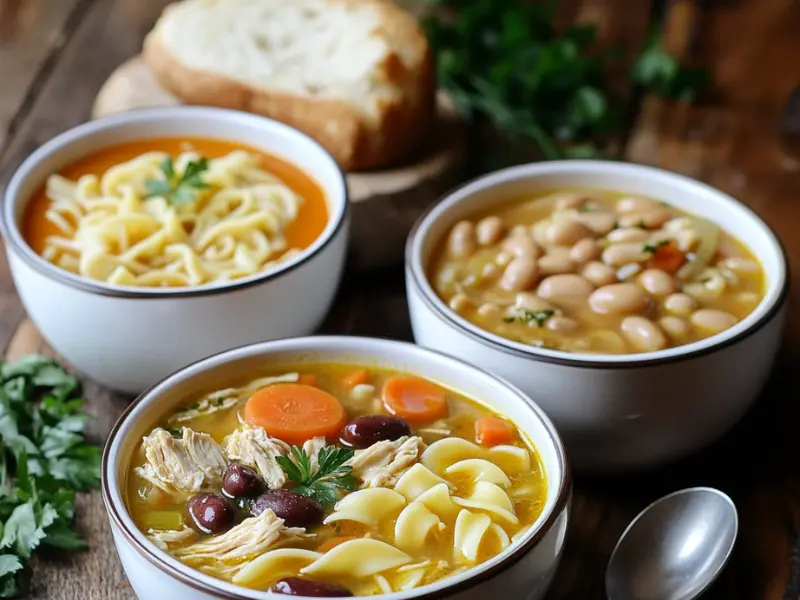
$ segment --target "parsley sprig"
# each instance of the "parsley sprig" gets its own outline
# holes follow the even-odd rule
[[[528,324],[535,323],[538,327],[542,327],[548,319],[554,315],[556,311],[547,309],[548,310],[533,311],[524,309],[518,318],[521,323]],[[510,323],[514,321],[516,317],[507,317],[503,320]]]
[[[290,480],[296,484],[293,491],[306,496],[316,501],[324,507],[329,507],[341,498],[344,492],[353,491],[358,488],[358,479],[352,475],[352,467],[344,464],[354,456],[353,450],[331,446],[327,446],[320,449],[317,456],[318,468],[314,470],[309,456],[302,447],[292,446],[290,450],[290,456],[277,456],[277,462]]]
[[[423,21],[429,41],[435,53],[439,83],[448,94],[460,115],[468,121],[488,120],[507,141],[506,149],[519,150],[522,142],[530,142],[547,158],[588,158],[609,152],[611,134],[618,133],[624,125],[625,98],[614,92],[607,74],[623,54],[617,47],[601,53],[596,50],[597,27],[593,24],[583,24],[562,30],[555,26],[557,1],[523,2],[516,0],[428,0],[433,6]],[[653,33],[634,64],[630,77],[635,85],[662,97],[692,100],[705,82],[705,71],[682,68],[677,61],[662,49],[660,35]]]
[[[164,176],[164,179],[150,179],[145,182],[146,198],[157,197],[163,197],[171,204],[175,206],[196,201],[198,190],[210,187],[202,178],[202,173],[208,170],[210,161],[205,157],[200,157],[195,160],[188,162],[182,174],[176,173],[173,157],[167,156],[161,163],[160,168]]]
[[[69,550],[83,548],[86,544],[72,527],[77,491],[84,491],[98,486],[100,475],[100,448],[86,443],[83,433],[89,415],[81,411],[84,400],[76,396],[78,381],[54,360],[40,355],[30,355],[18,361],[0,364],[0,512],[0,598],[9,598],[20,594],[22,582],[20,576],[33,552],[42,545]]]
[[[669,240],[661,240],[654,243],[644,243],[642,250],[645,254],[646,253],[656,254],[663,248],[671,244]]]

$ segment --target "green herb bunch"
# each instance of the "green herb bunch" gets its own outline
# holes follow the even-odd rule
[[[33,552],[42,545],[69,550],[83,548],[86,544],[72,527],[77,492],[97,487],[100,477],[100,448],[86,443],[83,433],[89,415],[81,411],[84,400],[76,396],[78,381],[51,358],[30,354],[16,363],[0,363],[0,524],[0,598],[10,598],[19,594],[21,587],[20,575]]]
[[[607,82],[607,71],[620,55],[619,51],[596,52],[593,47],[596,40],[596,26],[592,24],[578,25],[559,32],[555,26],[556,2],[531,3],[518,0],[430,0],[434,7],[422,21],[435,54],[440,87],[446,91],[460,114],[468,121],[486,119],[512,142],[521,140],[532,142],[547,159],[595,157],[601,152],[596,142],[620,130],[623,125],[624,101],[611,90]],[[660,38],[654,34],[636,62],[631,75],[634,83],[661,95],[686,99],[692,98],[702,81],[701,72],[681,69],[675,60],[660,49]]]
[[[314,471],[310,458],[303,448],[296,446],[291,446],[290,456],[279,456],[276,460],[291,481],[295,483],[293,491],[313,499],[326,508],[331,506],[342,497],[343,493],[358,489],[358,479],[352,475],[352,468],[345,464],[354,454],[353,450],[331,446],[327,446],[320,449],[317,456],[318,467]]]

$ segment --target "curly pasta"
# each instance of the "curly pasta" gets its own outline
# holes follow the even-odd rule
[[[90,174],[73,181],[58,175],[50,176],[45,187],[50,204],[45,216],[60,232],[46,239],[43,257],[62,268],[87,278],[118,285],[151,287],[172,286],[194,286],[246,277],[266,270],[296,255],[301,249],[288,247],[285,235],[287,227],[296,220],[303,199],[282,181],[263,169],[256,154],[238,150],[208,161],[208,169],[201,174],[205,188],[196,190],[194,201],[173,205],[163,196],[147,197],[146,182],[165,178],[161,166],[168,154],[161,152],[148,152],[112,167],[100,176]],[[199,158],[195,152],[184,152],[175,159],[175,172],[182,173],[190,162]]]

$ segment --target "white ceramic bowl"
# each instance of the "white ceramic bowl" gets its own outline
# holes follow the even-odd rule
[[[502,170],[473,181],[453,192],[421,218],[410,235],[406,250],[407,293],[414,336],[419,344],[453,355],[510,380],[542,406],[559,428],[576,469],[621,470],[654,466],[687,456],[718,439],[742,417],[763,386],[774,361],[784,322],[788,283],[785,255],[776,237],[761,219],[733,198],[709,186],[683,176],[650,167],[614,162],[573,160],[536,163]],[[574,186],[605,189],[657,198],[716,223],[748,245],[766,270],[766,293],[754,312],[733,327],[708,339],[661,351],[626,355],[605,355],[570,353],[530,347],[485,331],[453,312],[435,293],[425,274],[436,245],[457,221],[512,197]]]
[[[228,351],[196,363],[176,373],[143,394],[129,406],[109,435],[103,457],[103,496],[118,554],[133,588],[140,600],[167,598],[171,600],[264,599],[275,597],[268,593],[249,590],[224,582],[191,569],[158,548],[137,529],[127,510],[124,497],[126,472],[137,443],[173,407],[190,397],[256,374],[265,365],[336,362],[375,366],[411,372],[457,390],[511,418],[532,440],[542,459],[547,480],[547,498],[542,514],[523,536],[499,555],[469,571],[411,591],[381,596],[386,600],[402,600],[416,598],[451,598],[455,600],[476,600],[504,596],[534,600],[543,596],[560,559],[566,534],[571,490],[571,478],[563,446],[552,423],[532,401],[507,383],[460,361],[407,343],[356,337],[309,337],[263,343]]]
[[[259,116],[216,108],[194,107],[172,107],[137,110],[83,124],[55,137],[28,157],[14,174],[6,190],[2,216],[4,240],[14,282],[28,314],[57,354],[101,384],[124,392],[137,393],[176,370],[206,356],[249,343],[310,333],[321,323],[333,299],[341,274],[347,247],[349,216],[346,184],[342,172],[329,154],[310,137],[285,125]],[[319,239],[295,258],[270,271],[231,282],[191,288],[142,288],[98,283],[63,270],[42,259],[25,242],[19,228],[28,201],[51,173],[106,147],[130,140],[182,136],[226,139],[256,147],[291,162],[316,180],[326,194],[330,219]]]

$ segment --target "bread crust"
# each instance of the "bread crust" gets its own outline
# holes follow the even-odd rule
[[[376,119],[368,119],[355,107],[342,100],[322,99],[254,87],[226,76],[190,68],[174,58],[160,37],[158,23],[145,39],[143,55],[160,84],[185,103],[231,108],[260,114],[290,125],[311,136],[327,149],[345,171],[362,170],[390,166],[406,160],[420,147],[432,127],[435,111],[436,84],[432,58],[426,39],[414,18],[389,0],[328,0],[333,2],[350,3],[356,1],[375,5],[382,14],[380,33],[386,37],[393,48],[402,48],[411,56],[408,69],[395,53],[388,55],[381,66],[387,79],[403,91],[399,98],[379,104]],[[164,16],[174,5],[165,7]]]

